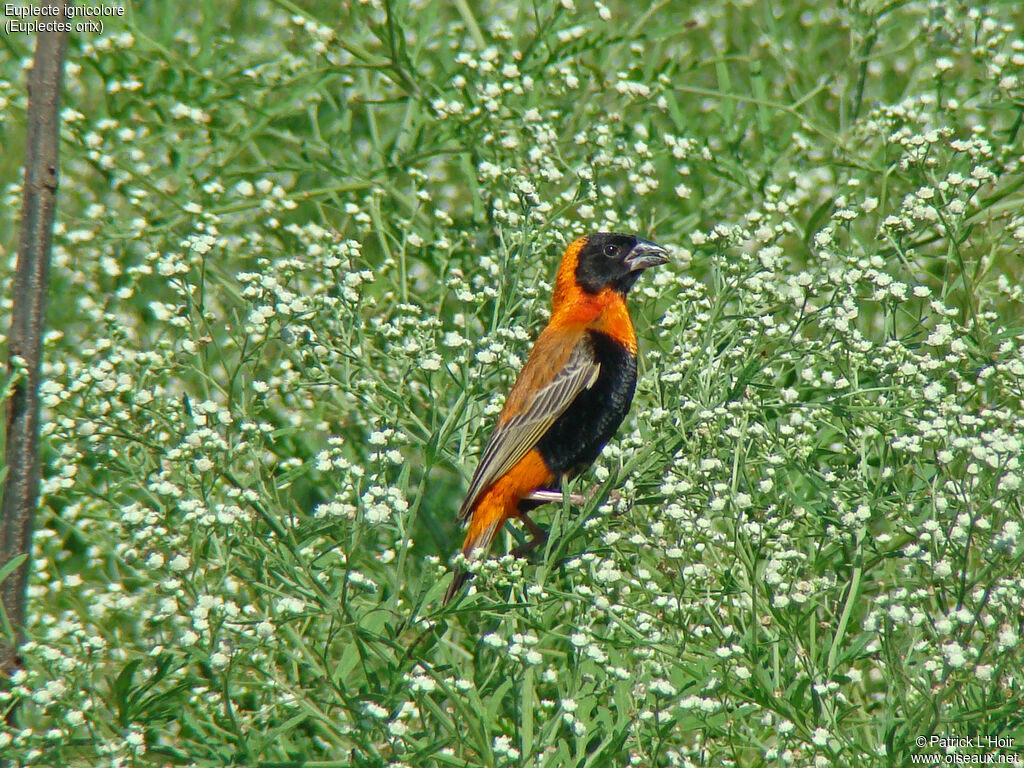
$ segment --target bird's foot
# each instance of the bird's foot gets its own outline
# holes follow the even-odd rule
[[[524,557],[539,546],[544,544],[548,538],[548,533],[538,526],[526,513],[520,513],[519,518],[527,528],[531,535],[530,539],[512,550],[511,553],[516,557]]]

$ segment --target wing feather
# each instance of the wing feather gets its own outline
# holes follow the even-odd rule
[[[600,371],[600,364],[596,361],[592,347],[586,335],[581,335],[571,350],[564,364],[546,385],[540,387],[530,396],[523,398],[522,406],[498,425],[491,436],[471,481],[467,495],[459,511],[459,519],[467,519],[480,494],[519,462],[535,445],[582,391],[593,386]],[[516,404],[521,397],[521,383],[518,379],[509,400],[517,394]],[[530,360],[520,376],[523,383],[529,383]]]

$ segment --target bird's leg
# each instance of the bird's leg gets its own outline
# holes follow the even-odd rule
[[[563,491],[557,490],[539,489],[533,492],[529,495],[525,497],[525,500],[534,501],[541,503],[558,502],[562,501],[564,497]],[[600,491],[601,483],[596,483],[585,493],[573,493],[569,494],[569,499],[570,503],[576,506],[583,506]],[[616,489],[612,489],[609,494],[608,501],[613,503],[621,498],[620,492]]]
[[[527,528],[531,534],[531,538],[521,545],[512,550],[512,554],[517,557],[523,557],[528,554],[537,547],[543,544],[547,541],[548,533],[541,528],[525,513],[520,513],[519,518]]]
[[[533,492],[529,495],[525,497],[526,500],[535,501],[542,503],[559,502],[563,500],[564,496],[563,492],[559,490],[553,490],[541,489]],[[587,500],[587,496],[577,493],[573,493],[568,495],[570,503],[579,506],[585,504]]]

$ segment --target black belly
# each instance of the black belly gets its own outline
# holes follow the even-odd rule
[[[600,372],[593,386],[579,394],[566,411],[560,416],[539,441],[536,447],[547,466],[556,477],[566,474],[572,476],[589,467],[599,455],[603,447],[614,434],[629,410],[634,393],[637,377],[637,356],[619,342],[604,333],[590,331],[589,335],[596,360],[600,363]]]

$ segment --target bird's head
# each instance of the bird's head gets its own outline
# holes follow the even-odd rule
[[[567,250],[567,258],[575,257],[574,277],[578,286],[587,293],[596,294],[609,287],[625,296],[645,269],[668,261],[668,250],[654,243],[632,235],[615,233],[594,233],[578,239]]]

